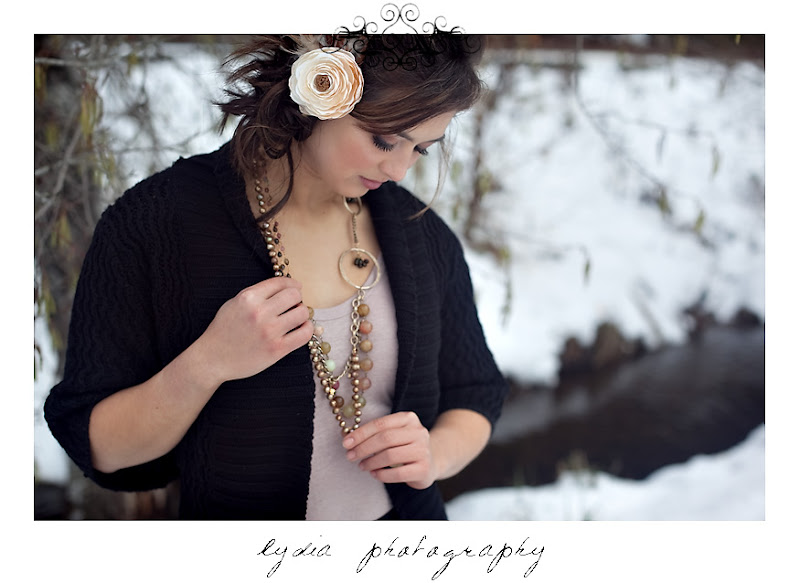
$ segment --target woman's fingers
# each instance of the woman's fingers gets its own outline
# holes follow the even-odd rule
[[[201,338],[204,351],[212,365],[212,370],[218,375],[220,382],[254,375],[269,367],[292,351],[300,347],[310,339],[313,329],[309,321],[308,309],[302,304],[301,284],[291,278],[275,277],[260,282],[242,290],[221,307],[209,327]]]
[[[296,288],[287,288],[279,291],[274,295],[265,299],[271,313],[277,316],[279,316],[301,305],[302,303],[302,296],[300,290]],[[307,320],[309,316],[308,309],[304,307],[305,312],[304,315]]]
[[[424,489],[432,485],[434,480],[430,471],[430,466],[422,463],[413,463],[395,467],[389,467],[371,471],[373,477],[383,483],[405,483],[415,489]]]
[[[400,446],[396,446],[366,458],[359,462],[359,468],[365,471],[369,471],[393,467],[398,467],[416,462],[421,458],[423,454],[417,444],[411,443],[411,444]]]
[[[306,317],[298,326],[296,326],[283,336],[283,340],[285,344],[285,355],[308,343],[311,338],[313,331],[313,322]]]
[[[359,469],[371,472],[375,478],[385,483],[404,482],[415,488],[421,489],[429,486],[434,482],[433,461],[428,430],[421,424],[417,415],[411,412],[400,412],[371,421],[350,434],[344,439],[343,444],[348,450],[347,457],[354,463],[359,463]]]
[[[256,306],[266,304],[270,306],[270,311],[277,315],[281,314],[302,301],[301,284],[293,278],[281,277],[274,277],[262,281],[240,291],[236,297],[248,305]]]
[[[381,417],[365,424],[349,434],[343,441],[343,445],[348,451],[347,455],[350,460],[357,460],[372,455],[389,447],[408,444],[412,438],[407,432],[395,430],[418,427],[425,431],[418,418],[413,412],[400,412]]]

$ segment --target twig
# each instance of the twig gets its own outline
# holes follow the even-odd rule
[[[612,152],[634,168],[643,176],[654,184],[660,192],[666,192],[666,185],[659,179],[651,173],[637,160],[630,156],[623,146],[613,140],[599,122],[596,116],[590,112],[583,99],[580,89],[579,61],[583,48],[583,37],[579,34],[576,39],[576,49],[574,55],[575,66],[573,70],[573,93],[579,109],[585,116]]]
[[[111,57],[93,60],[71,60],[47,57],[34,57],[34,64],[82,69],[100,68],[119,63],[121,56],[116,57]]]
[[[78,124],[64,154],[61,165],[52,194],[55,197],[61,192],[66,178],[67,171],[72,162],[72,154],[78,143],[81,133],[81,127],[79,122]]]

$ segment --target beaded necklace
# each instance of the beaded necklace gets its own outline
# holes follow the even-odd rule
[[[360,426],[366,401],[363,393],[370,388],[371,382],[366,373],[373,368],[373,362],[367,355],[372,349],[372,342],[366,337],[372,332],[373,324],[366,319],[370,310],[368,304],[364,303],[365,292],[378,284],[381,276],[381,268],[373,254],[358,246],[357,227],[356,219],[362,209],[361,198],[351,199],[343,198],[344,205],[351,216],[353,246],[340,255],[338,264],[340,274],[344,281],[356,289],[356,296],[351,300],[350,353],[342,370],[336,375],[336,362],[328,357],[331,350],[330,344],[322,339],[324,329],[314,321],[314,310],[309,306],[309,317],[314,324],[314,331],[308,345],[312,365],[320,381],[342,435],[346,435]],[[274,220],[261,222],[260,228],[276,277],[291,277],[288,270],[289,262],[282,244],[278,221]],[[365,268],[372,260],[377,271],[374,281],[369,285],[356,285],[347,275],[344,269],[346,258],[355,254],[353,264],[359,268]],[[267,212],[266,205],[271,204],[272,200],[268,185],[264,184],[257,178],[254,183],[260,215],[265,216]],[[341,381],[345,376],[350,382],[352,393],[350,402],[346,403],[344,398],[337,394]],[[357,203],[355,209],[350,207],[353,202]],[[268,198],[265,204],[265,194]]]

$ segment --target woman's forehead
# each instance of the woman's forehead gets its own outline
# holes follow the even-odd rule
[[[434,141],[438,141],[444,138],[445,131],[456,112],[447,112],[426,120],[414,127],[395,134],[402,138],[416,143]]]

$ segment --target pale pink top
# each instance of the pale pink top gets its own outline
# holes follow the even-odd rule
[[[306,514],[306,520],[374,520],[386,514],[392,506],[384,484],[358,468],[358,463],[347,460],[346,451],[342,445],[343,437],[321,385],[319,378],[315,376],[316,382],[313,445],[309,491]],[[365,292],[364,302],[370,306],[370,314],[365,318],[373,324],[373,331],[366,337],[373,342],[373,348],[367,355],[374,363],[373,369],[366,373],[372,384],[364,393],[366,404],[363,410],[361,425],[376,418],[391,413],[397,362],[396,320],[393,300],[383,259],[378,258],[382,274],[377,286]],[[314,310],[314,321],[325,329],[321,339],[331,344],[331,356],[336,363],[335,376],[341,372],[351,349],[350,334],[352,299],[334,307]],[[352,400],[351,382],[345,376],[341,380],[337,394],[343,397],[346,404]],[[374,282],[376,271],[374,267],[365,286]]]

